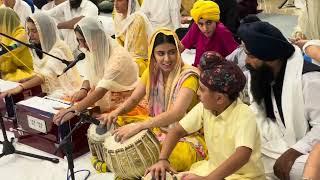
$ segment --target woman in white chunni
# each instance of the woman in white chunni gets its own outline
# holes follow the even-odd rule
[[[108,112],[114,109],[128,97],[130,96],[138,81],[138,68],[128,52],[107,35],[101,23],[96,18],[88,17],[84,17],[75,25],[75,32],[80,49],[86,56],[85,62],[86,72],[80,72],[85,74],[81,89],[72,96],[72,101],[77,103],[69,108],[60,110],[58,114],[55,115],[54,120],[55,124],[59,124],[69,120],[76,115],[74,112],[81,112],[90,106],[95,105],[100,107],[101,112]]]
[[[42,91],[50,96],[63,99],[69,97],[75,93],[75,89],[78,89],[80,87],[81,83],[80,77],[76,69],[70,69],[67,73],[63,74],[63,70],[66,68],[66,64],[63,63],[59,60],[42,53],[38,51],[33,50],[32,52],[33,56],[34,76],[28,80],[22,83],[17,87],[2,93],[2,95],[17,94],[21,92],[26,89],[41,85]],[[27,18],[26,23],[26,27],[30,42],[36,47],[54,56],[70,61],[72,61],[74,58],[70,49],[68,45],[63,41],[59,37],[55,21],[50,17],[43,13],[39,12],[34,14]]]
[[[137,0],[115,0],[115,9],[116,9],[114,17],[114,24],[116,33],[115,34],[117,40],[131,55],[139,67],[139,75],[141,76],[147,66],[148,52],[148,39],[152,32],[152,28],[151,24],[145,15],[145,14],[139,11],[140,7]]]

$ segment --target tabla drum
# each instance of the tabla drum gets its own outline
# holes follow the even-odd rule
[[[168,172],[166,172],[166,178],[164,179],[169,180],[177,180],[177,177],[176,177]],[[141,179],[146,180],[153,180],[156,179],[151,176],[151,173],[149,173],[144,177]]]
[[[106,137],[111,136],[110,130],[105,133],[101,135],[96,132],[96,130],[98,126],[92,123],[88,129],[87,135],[89,148],[92,155],[93,156],[97,157],[98,160],[104,162],[105,162],[103,144],[106,138]]]
[[[160,144],[154,134],[149,130],[144,130],[122,143],[117,143],[114,136],[107,137],[104,143],[105,157],[108,168],[114,173],[116,177],[126,179],[130,179],[141,178],[144,174],[146,169],[152,165],[157,162],[159,156],[160,150]]]

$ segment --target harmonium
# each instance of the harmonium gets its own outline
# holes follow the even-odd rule
[[[16,111],[18,124],[18,128],[14,132],[15,136],[18,140],[18,142],[22,143],[51,154],[54,154],[62,158],[65,154],[62,148],[57,149],[57,148],[64,137],[68,134],[78,121],[79,119],[76,117],[62,125],[58,126],[53,123],[53,116],[58,112],[57,108],[66,108],[70,107],[70,103],[62,100],[51,97],[35,97],[37,96],[16,103]],[[72,133],[71,140],[73,148],[73,157],[76,158],[88,152],[89,152],[89,148],[86,135],[89,124],[84,124],[81,126]]]
[[[16,120],[16,111],[15,104],[20,101],[29,98],[33,96],[44,96],[44,93],[42,93],[41,86],[37,86],[29,89],[26,89],[22,92],[18,94],[6,97],[2,99],[1,97],[0,102],[0,112],[2,116],[3,116],[5,121],[6,129],[7,130],[12,127],[15,126]],[[19,86],[19,83],[15,82],[7,81],[0,79],[0,91],[3,92],[14,88]]]

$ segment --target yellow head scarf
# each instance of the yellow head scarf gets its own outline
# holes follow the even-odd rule
[[[190,12],[190,13],[195,22],[198,23],[199,19],[203,18],[201,19],[211,20],[215,22],[218,22],[220,19],[220,11],[219,7],[217,3],[211,1],[199,0],[195,3],[194,3],[193,7]]]
[[[12,33],[21,25],[19,17],[15,11],[10,8],[4,7],[5,8],[0,8],[0,32],[10,36],[12,36]]]
[[[178,84],[183,76],[187,74],[193,74],[197,75],[196,68],[189,65],[184,64],[180,54],[179,46],[180,42],[175,32],[174,32],[169,29],[165,28],[161,28],[156,31],[151,37],[149,45],[148,54],[148,63],[149,79],[147,80],[146,91],[149,103],[149,106],[157,103],[162,105],[164,111],[169,109],[173,101],[175,95],[175,91]],[[158,81],[160,70],[157,66],[156,60],[154,59],[153,52],[155,40],[158,34],[162,33],[167,36],[173,35],[177,50],[177,56],[176,63],[174,69],[170,73],[166,82],[167,83],[162,85],[164,86],[163,93],[160,93],[159,87],[157,87],[156,82]],[[152,92],[158,88],[157,95],[160,97],[156,97]],[[153,111],[150,108],[149,111]],[[158,113],[154,114],[155,115]]]

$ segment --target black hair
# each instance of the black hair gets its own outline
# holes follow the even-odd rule
[[[29,22],[35,24],[31,17],[27,17],[26,22]]]
[[[152,52],[154,52],[155,47],[156,47],[161,44],[166,43],[172,44],[176,46],[177,46],[173,35],[166,35],[163,33],[158,33],[155,38],[154,44]]]
[[[77,25],[74,30],[74,32],[78,32],[83,38],[84,36],[84,35],[79,25]]]

